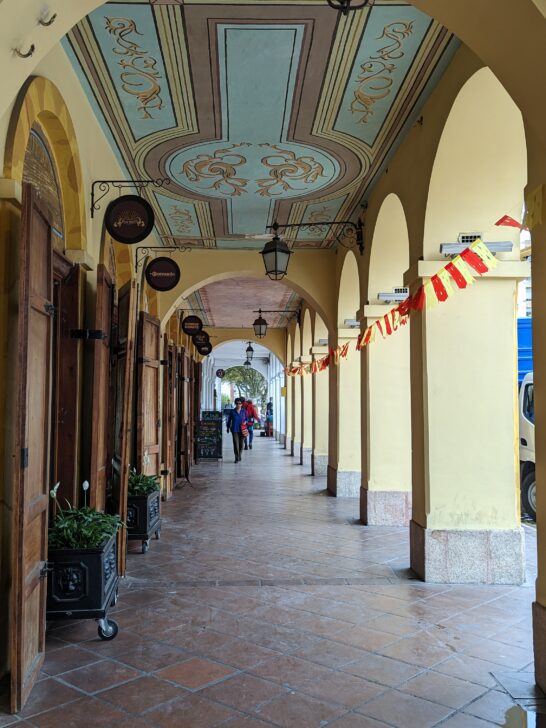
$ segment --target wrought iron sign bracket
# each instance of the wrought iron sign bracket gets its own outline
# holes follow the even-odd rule
[[[142,190],[150,186],[160,188],[168,185],[172,182],[170,178],[158,178],[156,179],[143,179],[121,180],[96,180],[92,182],[91,197],[91,205],[90,210],[92,219],[94,216],[94,212],[100,209],[100,201],[113,189],[123,190],[122,189],[134,188],[139,196]]]
[[[137,271],[142,267],[146,259],[151,253],[158,252],[189,252],[193,249],[191,247],[171,246],[137,246],[136,251],[135,265]]]
[[[323,233],[325,227],[332,228],[339,226],[342,228],[335,234],[334,244],[339,244],[347,248],[353,247],[346,245],[343,241],[344,237],[352,237],[362,256],[364,252],[364,225],[361,220],[356,223],[352,221],[319,221],[311,223],[294,223],[280,224],[275,222],[271,225],[266,226],[266,230],[272,230],[276,236],[278,230],[283,230],[293,228],[303,229],[313,233]]]

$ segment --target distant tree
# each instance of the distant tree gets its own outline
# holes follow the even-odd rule
[[[230,399],[229,395],[225,394],[222,394],[222,409],[229,405],[230,403]]]
[[[259,372],[251,367],[239,366],[226,369],[224,381],[230,382],[234,384],[238,392],[238,396],[253,400],[255,402],[263,405],[267,397],[267,382],[264,376]]]

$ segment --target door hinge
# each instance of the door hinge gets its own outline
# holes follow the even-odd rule
[[[42,579],[46,578],[50,572],[52,572],[54,568],[54,562],[52,562],[46,561],[41,568],[39,574],[39,578]]]
[[[21,455],[20,463],[21,461],[21,468],[24,469],[28,467],[28,448],[21,448],[20,457]]]
[[[90,329],[71,329],[69,333],[70,338],[88,340],[105,340],[109,337],[105,332],[101,330]]]
[[[49,316],[53,318],[54,317],[56,313],[56,309],[54,304],[50,303],[45,303],[44,306],[44,310]]]

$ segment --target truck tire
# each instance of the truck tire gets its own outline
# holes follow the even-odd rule
[[[523,509],[529,517],[536,521],[536,484],[535,473],[534,470],[525,475],[521,485],[521,496]]]

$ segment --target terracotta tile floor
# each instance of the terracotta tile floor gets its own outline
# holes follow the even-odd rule
[[[543,694],[533,688],[531,626],[536,531],[526,525],[529,580],[524,587],[449,586],[424,584],[412,579],[408,567],[408,533],[404,528],[364,528],[358,524],[358,502],[326,497],[324,479],[310,477],[276,442],[259,438],[237,466],[227,448],[225,462],[198,465],[192,475],[193,487],[181,488],[163,508],[162,538],[144,555],[131,543],[127,573],[115,612],[121,631],[113,642],[100,642],[93,621],[55,624],[48,634],[48,649],[42,677],[20,717],[0,716],[0,726],[127,727],[255,728],[263,726],[359,728],[410,727],[482,728],[501,725],[515,727],[536,725],[524,711],[546,712]]]

